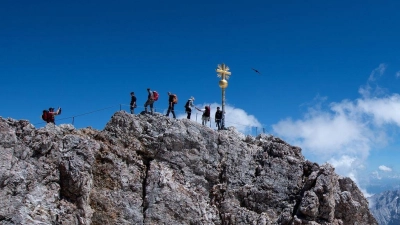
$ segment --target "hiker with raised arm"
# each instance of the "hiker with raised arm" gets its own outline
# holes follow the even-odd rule
[[[61,114],[61,110],[60,106],[56,112],[54,112],[54,108],[50,107],[49,110],[43,110],[42,119],[48,123],[52,123],[55,124],[55,116],[59,115]]]
[[[205,108],[204,109],[200,109],[196,107],[195,108],[199,111],[203,112],[202,117],[202,125],[206,125],[207,122],[210,121],[210,106],[205,106]]]

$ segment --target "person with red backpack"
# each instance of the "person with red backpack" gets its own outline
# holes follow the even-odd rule
[[[202,119],[202,125],[206,125],[207,122],[210,121],[210,106],[205,106],[205,109],[200,109],[196,107],[195,108],[199,111],[203,112]]]
[[[50,107],[48,111],[47,110],[43,110],[42,119],[48,123],[52,123],[55,124],[55,117],[56,115],[60,115],[61,114],[61,110],[60,106],[56,112],[54,112],[54,108]]]
[[[145,110],[146,114],[148,112],[147,107],[148,106],[150,106],[151,114],[153,114],[153,105],[155,101],[157,101],[159,96],[157,92],[155,91],[151,91],[150,88],[147,88],[148,94],[148,98],[144,105]]]
[[[177,104],[178,100],[177,95],[175,94],[170,93],[172,92],[168,92],[169,100],[168,99],[169,104],[168,109],[166,116],[168,117],[170,112],[172,112],[173,118],[176,118],[174,110],[174,105]]]

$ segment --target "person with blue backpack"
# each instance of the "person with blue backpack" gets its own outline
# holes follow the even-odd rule
[[[187,114],[187,119],[191,120],[190,119],[191,117],[192,107],[194,107],[194,104],[193,103],[195,99],[196,98],[192,97],[190,98],[189,98],[185,105],[185,111]]]

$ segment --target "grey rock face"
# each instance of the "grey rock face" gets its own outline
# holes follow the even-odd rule
[[[396,225],[400,224],[400,190],[394,190],[392,191],[387,191],[373,196],[369,198],[370,204],[370,209],[373,214],[380,225]]]
[[[368,210],[368,203],[351,179],[338,177],[329,164],[321,166],[304,159],[300,148],[289,145],[280,139],[272,136],[260,135],[256,137],[244,136],[233,128],[218,132],[186,119],[178,120],[167,118],[159,114],[151,115],[133,115],[117,111],[102,132],[88,128],[77,130],[68,125],[48,125],[44,128],[36,129],[27,121],[0,118],[0,224],[169,224],[374,224],[378,224]]]

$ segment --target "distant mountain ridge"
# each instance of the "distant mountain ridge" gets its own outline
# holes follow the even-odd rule
[[[277,137],[262,135],[255,137],[242,135],[233,128],[217,131],[186,119],[176,120],[157,114],[132,115],[122,111],[114,114],[103,131],[87,128],[78,130],[67,124],[56,126],[49,124],[45,128],[36,129],[27,121],[0,118],[0,225],[21,224],[199,224],[255,224],[259,225],[276,224],[306,224],[310,225],[327,224],[378,224],[368,209],[368,203],[354,182],[349,178],[340,178],[329,164],[321,165],[305,160],[300,148],[289,145]]]
[[[380,225],[400,225],[400,190],[393,190],[391,191],[386,191],[368,198],[370,203],[370,209],[372,213]]]

